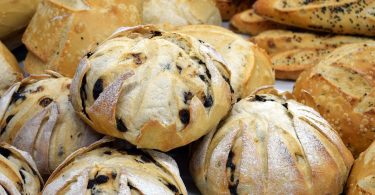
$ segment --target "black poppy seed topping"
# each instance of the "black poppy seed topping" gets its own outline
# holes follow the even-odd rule
[[[95,179],[90,179],[88,182],[87,189],[91,189],[96,185],[100,185],[108,182],[109,178],[108,176],[103,175],[99,175],[94,178]]]

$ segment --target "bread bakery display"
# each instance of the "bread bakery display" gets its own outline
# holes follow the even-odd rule
[[[367,150],[360,154],[359,158],[355,160],[354,164],[347,182],[346,189],[346,194],[350,195],[367,194],[375,194],[375,142],[373,142],[369,148]]]
[[[285,79],[296,80],[301,72],[317,64],[336,48],[345,44],[365,42],[372,39],[367,38],[350,36],[330,35],[324,35],[302,32],[297,32],[282,30],[270,30],[262,33],[257,36],[250,38],[251,41],[267,51],[271,58],[272,63],[276,73],[276,78],[281,79]]]
[[[76,114],[69,100],[70,96],[69,90],[71,83],[71,79],[62,76],[57,73],[49,72],[48,74],[38,75],[32,75],[13,85],[4,95],[0,101],[0,115],[1,119],[0,128],[0,140],[7,142],[31,154],[34,159],[41,174],[48,175],[70,154],[81,147],[86,146],[97,140],[101,137],[88,126],[83,123]]]
[[[143,24],[167,24],[179,26],[184,25],[200,24],[204,24],[221,25],[222,20],[218,9],[215,5],[215,0],[156,0],[144,0],[143,13]]]
[[[255,1],[256,0],[216,0],[216,4],[220,11],[221,16],[223,20],[230,20],[235,14],[243,11],[247,9],[251,8],[251,7]]]
[[[354,156],[358,156],[360,152],[364,151],[375,139],[375,81],[374,77],[375,63],[375,42],[370,42],[349,44],[336,49],[312,69],[302,73],[296,83],[293,93],[297,100],[318,110],[320,113],[334,128],[338,132],[349,149],[353,152]]]
[[[275,29],[284,29],[288,28],[288,26],[270,21],[256,14],[253,9],[249,9],[242,12],[236,14],[231,18],[230,22],[233,27],[237,30],[242,33],[253,35],[257,35],[265,31]]]
[[[191,25],[189,26],[178,27],[175,31],[176,32],[187,34],[195,37],[213,46],[215,50],[223,56],[227,66],[231,73],[230,82],[235,94],[236,99],[247,97],[254,90],[262,86],[274,84],[274,74],[271,63],[266,53],[261,49],[255,45],[247,41],[238,35],[224,28],[210,25]]]
[[[88,194],[167,194],[173,195],[176,194],[187,195],[186,189],[180,177],[178,168],[176,162],[169,156],[160,152],[149,150],[139,150],[121,140],[105,139],[93,144],[86,148],[80,149],[66,159],[49,178],[42,193],[44,195],[54,194],[58,195],[67,194],[83,195]]]
[[[196,184],[202,194],[280,194],[337,194],[341,193],[353,162],[353,157],[338,135],[332,128],[316,111],[293,100],[286,100],[276,96],[265,94],[250,96],[235,104],[230,114],[220,126],[202,139],[202,142],[198,145],[191,161],[191,173]]]
[[[22,72],[15,57],[13,55],[1,41],[0,42],[0,93],[0,97],[4,94],[7,89],[15,83],[21,80],[22,80],[23,76]]]
[[[323,1],[289,0],[257,0],[253,7],[254,7],[256,13],[266,18],[276,22],[306,29],[336,33],[341,34],[356,34],[370,36],[375,36],[375,16],[374,12],[375,8],[375,0],[327,0]]]
[[[88,0],[84,1],[56,0],[43,0],[38,8],[23,37],[23,42],[29,51],[28,57],[26,58],[25,67],[26,71],[30,73],[41,73],[45,70],[54,70],[66,76],[73,76],[81,57],[88,52],[90,48],[98,44],[110,35],[118,28],[122,26],[131,26],[140,24],[142,16],[142,1],[136,0],[112,0],[104,1]]]
[[[83,58],[72,83],[72,102],[75,109],[83,119],[100,133],[120,138],[125,139],[140,148],[156,149],[166,151],[188,144],[206,134],[227,114],[231,106],[232,96],[229,78],[230,74],[220,55],[208,45],[190,36],[182,34],[162,31],[154,26],[139,26],[123,29],[114,34],[96,49],[90,52]]]
[[[26,194],[38,194],[41,192],[43,185],[43,181],[37,170],[35,163],[32,158],[29,154],[23,151],[19,150],[12,146],[8,144],[2,142],[0,145],[0,194],[4,195],[11,194],[9,195]]]

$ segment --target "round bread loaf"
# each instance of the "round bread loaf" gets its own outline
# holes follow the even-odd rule
[[[375,194],[375,142],[373,142],[367,150],[360,154],[359,158],[355,160],[354,164],[347,182],[346,188],[346,194],[348,195],[369,194]]]
[[[2,142],[0,145],[0,194],[5,195],[29,194],[31,195],[40,193],[42,189],[43,185],[43,181],[36,167],[35,163],[32,158],[28,153],[21,151],[10,145],[6,143]]]
[[[235,14],[243,11],[252,7],[252,6],[255,1],[256,0],[216,0],[217,7],[219,8],[221,16],[223,20],[230,20]]]
[[[47,195],[54,194],[58,195],[69,194],[81,195],[90,194],[161,194],[172,195],[176,194],[187,195],[187,191],[181,178],[179,172],[176,162],[170,157],[165,154],[156,151],[148,150],[139,150],[128,144],[124,141],[114,140],[111,138],[105,138],[93,144],[86,148],[82,148],[71,155],[58,167],[48,180],[42,194]]]
[[[275,81],[274,78],[274,74],[271,63],[267,54],[261,49],[255,45],[244,39],[240,36],[222,27],[210,25],[192,25],[179,27],[174,31],[177,32],[187,34],[195,37],[213,46],[217,52],[222,55],[231,74],[230,78],[230,82],[235,94],[236,99],[247,97],[254,90],[265,85],[273,85]]]
[[[144,0],[143,13],[143,24],[169,24],[179,26],[183,25],[200,24],[206,24],[221,25],[222,20],[218,9],[215,5],[215,0]]]
[[[362,43],[348,44],[337,49],[320,61],[320,63],[313,68],[302,73],[296,83],[293,93],[297,99],[299,101],[316,109],[338,132],[347,146],[352,152],[354,156],[358,156],[360,152],[364,151],[375,139],[375,46],[375,42],[366,42]]]
[[[56,73],[50,72],[49,74],[39,75],[32,75],[13,85],[0,100],[0,115],[1,119],[0,130],[0,140],[10,143],[18,148],[30,153],[35,160],[39,170],[44,175],[48,175],[70,154],[79,148],[86,146],[99,139],[101,137],[88,126],[84,124],[76,114],[69,100],[69,89],[71,82],[70,78],[63,77]]]
[[[353,162],[353,158],[350,152],[344,145],[339,136],[323,118],[313,109],[298,103],[293,100],[286,100],[277,96],[267,94],[250,96],[235,104],[230,115],[219,125],[218,130],[210,132],[197,147],[190,164],[192,177],[202,194],[295,194],[341,194]]]
[[[83,58],[73,81],[71,90],[73,106],[83,119],[94,128],[101,133],[124,139],[141,148],[155,149],[166,151],[188,144],[206,134],[219,123],[222,118],[227,114],[231,106],[231,96],[229,78],[229,72],[218,54],[206,44],[190,36],[183,34],[164,32],[153,26],[140,26],[121,30],[102,44],[94,51],[89,53]]]
[[[8,88],[18,81],[22,80],[23,76],[23,75],[20,68],[19,69],[18,63],[16,59],[13,55],[0,41],[0,92],[0,96],[2,96]]]

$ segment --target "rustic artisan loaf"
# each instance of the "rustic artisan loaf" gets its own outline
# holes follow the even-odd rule
[[[23,76],[21,71],[18,65],[18,63],[16,59],[10,51],[0,42],[0,93],[0,97],[4,94],[7,89],[15,83],[21,80],[22,80]]]
[[[374,36],[375,34],[375,0],[326,0],[322,1],[300,0],[259,0],[253,5],[256,13],[266,18],[280,23],[313,30],[330,32],[342,34],[356,34]]]
[[[296,80],[301,72],[319,63],[321,59],[322,59],[330,53],[336,48],[345,44],[364,42],[372,39],[348,36],[321,35],[310,33],[305,33],[280,30],[269,30],[249,39],[254,43],[266,50],[271,57],[272,64],[276,72],[276,78],[281,79],[287,79]]]
[[[10,145],[3,142],[0,145],[0,194],[5,195],[29,194],[31,195],[40,193],[42,189],[43,185],[43,181],[36,167],[35,163],[32,158],[28,153],[21,151]]]
[[[216,131],[210,132],[197,147],[190,164],[192,177],[202,194],[238,194],[242,195],[249,194],[340,194],[343,188],[353,162],[353,158],[350,152],[344,145],[339,136],[323,118],[315,111],[292,100],[286,100],[273,95],[253,95],[235,104],[230,115],[221,124]]]
[[[215,5],[215,1],[213,0],[154,0],[144,0],[143,13],[143,24],[168,24],[180,26],[180,25],[201,24],[206,24],[221,25],[221,18],[220,13],[218,9]]]
[[[29,51],[29,55],[33,55],[33,58],[27,57],[25,63],[25,68],[27,72],[34,73],[43,73],[39,70],[54,70],[66,76],[73,76],[81,58],[93,46],[95,46],[113,33],[118,27],[125,26],[133,26],[141,23],[142,5],[142,1],[136,0],[109,0],[105,1],[89,0],[79,0],[75,1],[67,0],[43,0],[39,6],[23,37],[23,42]]]
[[[88,126],[84,124],[76,114],[69,100],[70,96],[69,89],[71,82],[71,78],[62,77],[56,73],[49,72],[49,74],[39,75],[32,75],[13,85],[0,100],[0,113],[1,121],[0,126],[1,130],[0,135],[0,140],[10,143],[18,148],[30,153],[36,161],[39,171],[44,175],[48,175],[70,154],[79,148],[87,145],[99,139],[99,135]]]
[[[231,71],[230,81],[234,91],[236,99],[247,97],[254,90],[265,85],[274,85],[274,74],[271,63],[267,54],[261,49],[255,45],[245,40],[240,36],[222,27],[210,25],[191,25],[189,26],[178,27],[175,31],[193,36],[213,46],[216,51],[222,55],[226,63],[227,67]]]
[[[216,4],[220,11],[221,16],[223,20],[230,20],[235,14],[243,11],[244,10],[251,8],[251,7],[255,1],[256,0],[216,0]]]
[[[235,14],[230,21],[231,25],[237,30],[242,33],[253,35],[256,35],[260,33],[268,30],[277,29],[284,29],[288,28],[287,26],[277,23],[273,22],[262,17],[256,14],[253,9],[249,9],[242,12]]]
[[[107,138],[99,141],[86,148],[80,149],[67,158],[55,171],[48,180],[42,194],[47,195],[54,194],[58,195],[71,194],[77,195],[94,194],[167,194],[173,195],[176,194],[187,195],[187,191],[181,178],[180,177],[178,168],[176,163],[172,158],[165,154],[151,150],[139,150],[122,141]]]
[[[141,148],[157,149],[163,151],[167,151],[177,147],[185,145],[208,133],[228,112],[231,106],[231,95],[229,80],[230,74],[222,60],[220,55],[207,45],[188,35],[161,31],[157,28],[152,26],[139,26],[131,28],[126,28],[116,33],[92,52],[90,52],[83,58],[72,83],[72,102],[75,109],[84,120],[94,128],[101,133],[124,139]]]
[[[350,195],[367,194],[375,194],[375,142],[373,142],[367,150],[360,154],[359,158],[355,161],[346,185],[346,194]]]
[[[375,78],[374,74],[375,68],[375,42],[368,42],[364,43],[349,44],[338,48],[321,61],[317,66],[302,73],[296,83],[293,93],[297,100],[314,108],[337,130],[344,142],[353,153],[354,156],[358,156],[358,154],[366,149],[375,139]]]

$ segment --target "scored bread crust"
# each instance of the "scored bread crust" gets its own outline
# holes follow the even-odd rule
[[[373,142],[368,149],[360,154],[360,155],[355,161],[349,177],[346,186],[346,193],[344,193],[349,195],[368,194],[375,194],[375,142]]]
[[[190,170],[196,185],[204,195],[209,194],[341,194],[353,161],[353,157],[338,135],[331,127],[316,111],[293,100],[288,100],[268,94],[253,95],[236,103],[229,115],[216,130],[210,132],[197,146],[190,163]]]
[[[1,74],[0,81],[0,97],[4,94],[7,89],[15,83],[21,80],[22,80],[23,76],[22,72],[20,68],[16,59],[11,52],[7,49],[5,45],[0,41],[0,76]]]
[[[230,74],[219,55],[207,45],[190,36],[178,33],[164,32],[153,26],[139,26],[123,29],[114,34],[96,49],[83,58],[73,81],[71,89],[73,106],[80,116],[95,129],[99,132],[126,140],[140,148],[157,149],[163,151],[167,151],[177,147],[185,145],[208,133],[226,115],[230,108],[232,95],[230,91],[229,79]]]
[[[216,4],[220,11],[221,16],[223,20],[230,20],[235,14],[243,11],[247,9],[251,8],[251,7],[255,1],[256,0],[216,0]]]
[[[252,91],[264,85],[273,85],[275,81],[271,63],[267,54],[261,49],[255,45],[247,41],[240,36],[222,27],[210,25],[191,25],[177,28],[173,31],[190,35],[211,45],[216,51],[222,55],[226,63],[228,69],[231,73],[230,81],[234,91],[236,99],[240,98],[244,98],[251,94]]]
[[[236,14],[231,18],[230,22],[232,26],[236,28],[239,32],[248,34],[253,35],[257,35],[262,32],[269,30],[276,29],[285,29],[289,27],[272,21],[271,21],[264,18],[256,14],[253,9],[249,9],[242,12]]]
[[[47,0],[41,2],[23,37],[22,41],[26,46],[29,51],[29,55],[34,55],[33,58],[27,57],[25,64],[26,71],[34,74],[40,72],[34,70],[35,60],[31,62],[27,61],[37,57],[41,63],[37,63],[43,67],[39,67],[35,70],[54,70],[66,76],[72,77],[79,63],[80,58],[92,47],[97,45],[106,38],[114,31],[121,26],[131,26],[141,24],[142,5],[142,1],[136,0],[111,0],[107,1],[85,0],[70,1],[62,0]]]
[[[363,151],[375,140],[375,78],[374,74],[375,66],[375,62],[373,57],[375,54],[375,42],[369,42],[350,44],[338,48],[321,61],[318,65],[301,74],[296,83],[293,93],[297,99],[299,101],[314,108],[338,131],[344,142],[352,152],[354,156],[357,156]]]
[[[344,34],[355,34],[373,36],[375,35],[375,0],[343,0],[339,1],[335,0],[319,1],[289,0],[258,0],[254,5],[255,12],[264,17],[279,23],[285,24],[307,29]]]
[[[334,35],[321,35],[310,33],[304,33],[281,30],[268,30],[254,37],[250,38],[250,41],[256,44],[260,47],[266,50],[271,57],[272,64],[276,72],[276,78],[283,79],[296,80],[302,71],[314,66],[320,62],[320,60],[330,53],[336,48],[345,44],[364,42],[372,39],[359,37]]]

